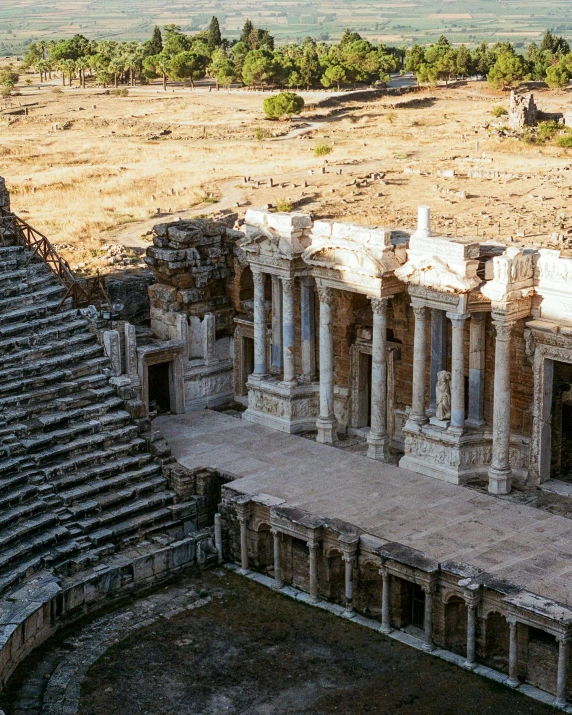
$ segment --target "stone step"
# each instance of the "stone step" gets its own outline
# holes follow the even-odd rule
[[[169,491],[157,492],[146,498],[137,500],[131,503],[110,511],[104,512],[93,518],[78,521],[77,525],[87,534],[93,530],[104,528],[109,528],[113,525],[128,520],[141,513],[145,514],[158,508],[163,508],[167,505],[173,503],[174,499],[173,493]]]
[[[77,319],[77,310],[73,309],[67,309],[48,316],[44,316],[24,315],[22,321],[13,321],[6,325],[0,325],[0,340],[13,336],[24,334],[28,335],[59,326],[65,327],[71,320]]]
[[[85,333],[88,327],[87,321],[82,318],[76,318],[60,324],[56,323],[50,328],[41,327],[34,331],[24,332],[0,340],[0,355],[4,355],[28,348],[33,348],[37,345],[41,345],[50,341],[64,340],[80,333]]]
[[[153,467],[160,466],[155,464],[151,455],[146,452],[133,450],[133,453],[118,456],[114,459],[115,453],[103,452],[93,454],[94,460],[100,459],[100,463],[94,462],[95,466],[87,469],[78,468],[62,476],[56,475],[51,475],[50,481],[55,490],[68,491],[77,487],[77,485],[93,484],[97,486],[102,481],[106,481],[112,477],[119,479],[125,473],[141,470],[151,463]],[[139,449],[143,446],[139,444]]]
[[[137,436],[137,427],[133,424],[119,429],[106,431],[78,438],[66,443],[55,445],[48,449],[32,454],[31,457],[34,463],[38,466],[46,466],[52,463],[82,455],[97,450],[110,448],[114,445],[119,445],[123,443],[128,443]]]
[[[161,466],[152,462],[136,469],[128,471],[123,471],[105,479],[94,479],[93,476],[87,481],[81,485],[59,492],[64,504],[69,505],[90,499],[98,494],[112,490],[121,489],[132,482],[137,481],[143,482],[152,478],[158,478],[164,486],[166,481],[162,475]]]
[[[12,309],[14,311],[20,308],[24,308],[31,305],[37,306],[42,305],[51,301],[57,300],[59,304],[65,293],[66,289],[62,284],[47,277],[41,285],[30,291],[31,285],[28,290],[23,290],[19,293],[5,297],[0,297],[0,314],[4,311]]]
[[[119,505],[130,502],[134,499],[140,499],[164,489],[166,485],[165,479],[160,475],[156,475],[150,479],[143,481],[134,482],[127,487],[122,489],[113,489],[97,496],[91,499],[76,502],[69,506],[68,510],[73,519],[84,518],[95,512],[103,514]],[[99,515],[98,519],[103,518]],[[117,511],[117,507],[113,510]]]
[[[8,526],[12,527],[18,522],[25,518],[40,514],[46,510],[46,503],[38,499],[34,499],[7,510],[0,513],[0,545],[2,545],[1,539],[2,529]]]
[[[37,532],[41,533],[49,528],[58,524],[58,518],[54,514],[48,513],[42,513],[35,517],[16,524],[7,528],[0,529],[0,568],[3,562],[3,557],[6,550],[10,548],[10,545],[22,538],[26,542]]]
[[[22,503],[36,496],[38,489],[36,485],[25,484],[22,486],[20,481],[15,488],[4,493],[0,493],[0,509],[7,509],[18,503],[22,502]]]
[[[8,368],[15,366],[47,359],[53,356],[59,355],[75,348],[95,344],[97,339],[95,335],[84,331],[68,337],[64,340],[48,342],[39,341],[36,345],[29,345],[22,349],[0,355],[0,369]]]
[[[0,383],[0,399],[5,396],[30,391],[38,391],[43,388],[48,389],[53,385],[58,383],[72,381],[76,378],[97,374],[101,369],[109,366],[109,360],[106,356],[102,356],[79,362],[70,369],[59,369],[43,374],[11,381],[4,383]]]
[[[86,361],[102,356],[103,348],[93,340],[85,346],[81,345],[74,349],[70,349],[67,353],[63,351],[51,357],[47,357],[36,360],[32,362],[26,362],[20,361],[20,364],[14,367],[7,367],[2,369],[2,379],[6,381],[11,381],[19,379],[24,380],[27,378],[38,376],[39,377],[63,367],[79,364],[80,367]]]
[[[39,264],[32,264],[29,268],[12,271],[0,272],[0,299],[15,298],[19,296],[24,295],[29,291],[36,291],[46,286],[47,282],[52,282],[53,277],[47,268]]]
[[[115,459],[119,459],[123,457],[132,456],[145,450],[146,444],[144,439],[138,437],[129,441],[119,444],[114,445],[108,449],[102,449],[94,450],[85,454],[76,455],[60,461],[56,464],[43,467],[41,471],[44,475],[47,481],[52,481],[58,477],[63,477],[71,472],[76,472],[88,465],[95,467],[103,462],[110,463]]]
[[[31,560],[34,565],[41,564],[43,559],[43,555],[47,553],[50,547],[56,544],[59,540],[64,539],[67,535],[67,531],[64,526],[56,528],[47,529],[38,533],[34,536],[31,535],[23,541],[17,543],[9,548],[0,550],[0,573],[9,567],[13,569],[17,566],[21,566],[22,563],[29,564]],[[21,568],[18,569],[18,578],[22,577],[31,570],[28,564],[23,573]],[[39,552],[39,558],[34,558],[30,559],[30,555],[35,552]],[[10,577],[9,581],[14,583],[16,579]]]
[[[0,327],[5,327],[10,324],[14,323],[18,324],[29,319],[40,318],[46,318],[50,315],[55,314],[59,307],[65,291],[62,290],[60,300],[48,300],[36,305],[27,305],[23,307],[8,311],[4,310],[0,315]]]

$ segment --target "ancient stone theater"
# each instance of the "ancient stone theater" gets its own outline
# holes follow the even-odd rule
[[[0,246],[0,502],[0,585],[2,589],[1,678],[5,683],[18,664],[61,626],[115,598],[150,587],[191,563],[220,563],[276,590],[361,624],[566,710],[572,691],[572,586],[572,267],[572,258],[520,238],[497,241],[434,235],[428,206],[419,206],[417,227],[376,228],[315,219],[307,214],[248,209],[243,224],[234,216],[157,224],[145,260],[155,280],[148,290],[149,320],[133,325],[126,321],[103,278],[78,279],[45,238],[10,211],[9,197],[2,184]]]

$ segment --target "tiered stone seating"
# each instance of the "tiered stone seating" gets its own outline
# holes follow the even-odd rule
[[[192,511],[188,503],[178,504],[162,473],[162,462],[149,452],[149,440],[140,435],[138,427],[103,371],[110,365],[94,333],[89,330],[87,321],[67,304],[57,313],[65,291],[43,263],[30,257],[30,252],[18,246],[0,246],[0,594],[36,569],[58,567],[72,573],[152,531],[180,525]]]

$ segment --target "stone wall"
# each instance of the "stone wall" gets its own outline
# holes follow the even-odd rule
[[[4,177],[0,177],[0,207],[5,209],[10,210],[10,196],[6,186]]]

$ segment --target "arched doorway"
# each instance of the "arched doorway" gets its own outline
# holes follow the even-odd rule
[[[467,636],[467,607],[463,598],[459,596],[451,596],[445,604],[445,648],[462,656],[466,656]]]

